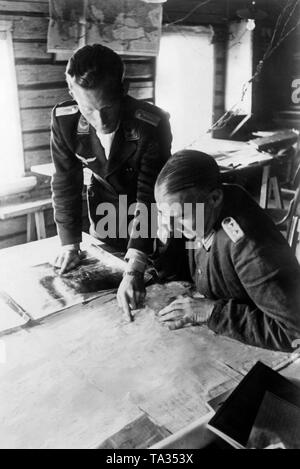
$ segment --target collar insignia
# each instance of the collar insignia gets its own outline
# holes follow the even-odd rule
[[[209,251],[213,242],[215,235],[215,230],[212,230],[206,237],[202,238],[202,244],[206,251]]]
[[[89,134],[90,127],[89,124],[82,114],[78,122],[77,130],[77,134]]]
[[[140,137],[139,131],[137,130],[131,121],[129,121],[125,123],[123,127],[124,129],[124,135],[126,140],[129,141],[134,141],[139,139]]]

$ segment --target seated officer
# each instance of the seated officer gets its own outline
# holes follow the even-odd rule
[[[189,240],[189,244],[183,243],[184,249],[177,253],[178,265],[183,266],[185,260],[199,297],[178,298],[165,308],[159,312],[159,320],[169,325],[170,329],[176,329],[189,324],[196,325],[205,324],[215,332],[254,346],[290,352],[300,341],[294,340],[300,337],[300,267],[289,246],[271,220],[249,195],[238,185],[221,184],[218,166],[212,157],[196,151],[184,150],[175,154],[166,164],[158,176],[155,189],[155,196],[159,213],[166,219],[172,215],[176,226]],[[184,204],[188,204],[189,210],[184,209]]]
[[[144,295],[143,275],[147,261],[147,256],[153,252],[153,239],[149,236],[144,238],[131,235],[137,225],[134,224],[139,202],[149,206],[154,202],[154,186],[157,175],[170,155],[171,137],[168,115],[156,107],[128,96],[124,90],[124,68],[120,57],[110,49],[98,44],[81,48],[70,58],[66,71],[66,77],[70,93],[74,99],[57,105],[53,110],[52,117],[51,148],[55,171],[52,181],[52,187],[55,219],[62,247],[55,264],[63,274],[80,263],[80,243],[82,239],[82,211],[83,168],[88,168],[92,173],[91,182],[87,192],[91,234],[123,251],[127,251],[125,259],[128,260],[128,267],[118,292],[119,303],[129,314],[129,306],[135,308]],[[108,234],[99,228],[106,212],[105,207],[110,203],[115,209],[115,216],[111,226],[116,225],[116,230]],[[136,203],[136,210],[132,217],[127,217],[127,206],[119,206],[119,195],[127,196],[127,205]],[[128,225],[133,227],[128,236]]]

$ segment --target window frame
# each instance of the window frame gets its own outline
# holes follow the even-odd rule
[[[0,190],[0,197],[21,192],[32,189],[36,184],[36,177],[26,177],[25,174],[24,152],[22,134],[22,128],[19,102],[18,95],[18,89],[17,80],[14,57],[13,40],[13,22],[6,20],[0,20],[0,37],[3,35],[8,47],[8,52],[9,66],[11,67],[10,74],[12,81],[12,85],[15,89],[13,100],[15,101],[12,104],[16,110],[16,119],[15,123],[16,127],[16,131],[20,138],[19,143],[19,149],[16,153],[16,168],[18,169],[16,177],[6,182],[1,179]],[[8,155],[4,155],[4,166],[5,164],[5,159]]]

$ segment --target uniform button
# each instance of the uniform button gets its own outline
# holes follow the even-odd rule
[[[202,270],[200,268],[197,270],[199,275],[202,275]]]

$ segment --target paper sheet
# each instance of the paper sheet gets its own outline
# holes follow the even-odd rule
[[[8,303],[6,299],[2,297],[1,292],[0,293],[0,334],[19,327],[25,324],[26,324],[27,320],[23,317],[22,317],[8,305]]]
[[[11,270],[7,270],[6,275],[1,278],[0,283],[1,288],[16,302],[21,306],[32,319],[39,319],[67,308],[71,306],[89,301],[100,296],[105,292],[115,290],[118,286],[122,278],[124,262],[108,253],[98,248],[90,248],[89,252],[85,252],[85,257],[78,267],[63,275],[59,275],[59,269],[54,267],[49,263],[44,263],[33,266],[29,266],[21,268],[16,272],[15,265]]]

